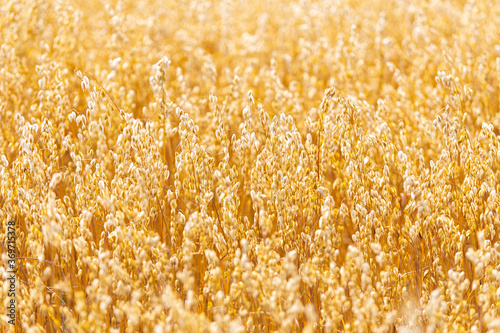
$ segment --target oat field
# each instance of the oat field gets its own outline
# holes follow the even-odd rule
[[[0,0],[0,329],[6,332],[421,332],[500,332],[500,4],[493,0],[300,0],[296,1],[238,0]]]

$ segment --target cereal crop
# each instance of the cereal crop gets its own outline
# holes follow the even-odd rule
[[[493,0],[252,0],[86,0],[0,0],[0,328],[9,332],[500,332],[500,4]]]

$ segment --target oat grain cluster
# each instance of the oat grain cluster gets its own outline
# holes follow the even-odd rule
[[[493,0],[300,0],[296,1],[190,0],[4,0],[0,2],[0,271],[0,324],[3,331],[44,332],[500,332],[500,4]],[[7,235],[10,220],[16,224],[16,324],[8,324]]]

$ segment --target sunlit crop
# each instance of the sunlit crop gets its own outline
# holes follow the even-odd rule
[[[379,0],[222,1],[126,0],[0,0],[0,323],[4,331],[46,332],[500,332],[500,4],[493,0]],[[6,314],[15,299],[15,323]],[[10,244],[15,244],[15,266],[10,264]],[[17,268],[13,285],[8,278],[12,267]]]

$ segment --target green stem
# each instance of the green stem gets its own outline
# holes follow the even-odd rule
[[[64,313],[62,316],[62,332],[64,333],[65,331],[65,322]],[[62,304],[64,308],[66,304],[65,299],[65,294],[66,293],[62,292]]]

